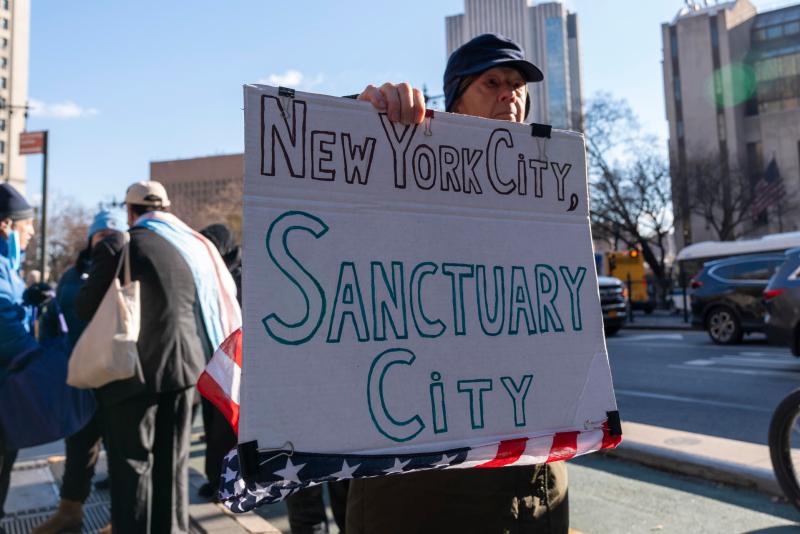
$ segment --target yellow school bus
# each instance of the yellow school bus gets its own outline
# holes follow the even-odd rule
[[[643,309],[647,314],[653,311],[655,304],[650,298],[646,276],[644,259],[642,254],[637,248],[626,251],[611,251],[603,253],[602,273],[620,279],[627,286],[630,278],[630,301],[633,309]]]

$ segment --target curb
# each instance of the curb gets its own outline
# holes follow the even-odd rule
[[[621,329],[636,330],[654,330],[677,331],[696,331],[691,325],[684,324],[678,325],[663,325],[640,323],[626,323]]]
[[[759,462],[762,467],[685,451],[676,448],[664,447],[636,440],[625,439],[623,433],[623,442],[615,449],[609,449],[602,451],[604,455],[626,461],[630,461],[660,470],[742,488],[758,490],[771,496],[784,497],[771,468],[762,466],[768,462]],[[768,452],[769,448],[762,446]]]

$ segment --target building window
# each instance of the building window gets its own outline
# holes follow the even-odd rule
[[[0,119],[0,131],[5,131],[6,129],[6,119]]]
[[[0,154],[5,154],[5,141],[0,140]]]
[[[756,61],[754,66],[756,75],[758,105],[760,113],[772,112],[800,108],[800,53],[792,53],[781,56],[769,58]]]
[[[9,20],[6,18],[2,18],[0,21],[0,27],[7,30],[9,27]]]
[[[676,28],[671,26],[670,31],[670,41],[671,57],[677,60],[678,56],[678,42]]]
[[[549,98],[548,107],[549,122],[559,128],[569,128],[570,98],[569,89],[567,85],[567,69],[565,49],[565,40],[563,20],[555,17],[546,19],[545,24],[546,49],[547,59],[546,74],[548,81],[548,93]]]
[[[8,45],[8,39],[6,38],[0,38],[0,49],[6,49]]]
[[[783,35],[782,26],[773,26],[766,29],[766,39],[775,39],[780,37]]]
[[[710,29],[711,39],[712,48],[715,49],[719,47],[719,34],[718,29],[717,20],[716,16],[709,18],[710,25]]]
[[[0,88],[5,89],[7,88],[7,78],[5,77],[0,77]]]
[[[760,178],[763,171],[763,161],[762,146],[760,142],[755,142],[753,143],[747,143],[746,147],[747,165],[747,169],[750,183],[754,187]]]
[[[0,69],[4,69],[3,70],[7,69],[8,63],[8,58],[4,57],[0,57]]]
[[[4,10],[9,10],[9,0],[2,0],[2,6]]]
[[[0,176],[5,176],[5,164],[4,162],[0,162]]]
[[[676,102],[680,102],[682,98],[681,90],[680,77],[678,76],[674,76],[673,78],[674,92],[674,98]]]
[[[679,120],[676,123],[676,131],[678,138],[683,138],[684,136],[684,128],[683,121]]]

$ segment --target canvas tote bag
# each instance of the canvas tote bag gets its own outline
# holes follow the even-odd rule
[[[140,328],[140,287],[138,281],[131,281],[129,245],[129,235],[125,233],[125,242],[114,278],[92,319],[83,332],[75,346],[69,361],[67,384],[79,388],[98,388],[114,381],[130,378],[134,376],[139,365],[137,344]],[[124,284],[120,284],[119,274],[122,267]]]

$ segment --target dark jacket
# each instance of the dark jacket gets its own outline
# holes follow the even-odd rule
[[[62,327],[58,313],[61,313],[66,324],[69,346],[74,347],[88,323],[77,315],[75,308],[75,302],[80,289],[84,285],[89,267],[90,255],[90,248],[85,248],[79,255],[74,265],[64,272],[58,282],[55,296],[56,306],[51,303],[45,306],[45,312],[40,319],[39,335],[41,340],[54,338],[62,334]]]
[[[477,468],[432,470],[393,476],[355,479],[351,481],[347,500],[346,529],[347,534],[407,534],[414,533],[505,534],[567,534],[569,530],[569,512],[567,490],[567,473],[564,461],[550,464],[481,469]]]
[[[177,249],[165,239],[149,229],[135,228],[130,231],[130,254],[132,279],[140,281],[141,313],[141,327],[137,346],[141,363],[142,377],[108,384],[97,393],[102,403],[110,404],[142,392],[141,380],[145,383],[143,389],[151,393],[178,391],[195,385],[208,357],[212,352],[203,322],[194,280],[191,270]],[[123,237],[117,233],[98,243],[93,249],[89,276],[76,301],[76,310],[79,317],[89,320],[96,310],[110,285],[117,268],[123,244]]]

